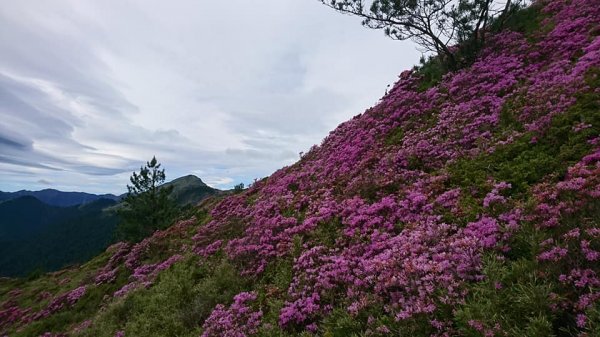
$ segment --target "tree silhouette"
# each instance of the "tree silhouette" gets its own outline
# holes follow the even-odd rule
[[[136,242],[150,235],[153,231],[167,227],[174,218],[177,213],[177,207],[173,201],[168,197],[174,188],[171,186],[161,186],[165,180],[165,170],[161,169],[161,165],[154,156],[146,165],[141,167],[139,173],[134,172],[130,178],[131,185],[127,185],[128,191],[127,195],[124,199],[124,205],[119,210],[120,221],[117,232],[119,239]]]

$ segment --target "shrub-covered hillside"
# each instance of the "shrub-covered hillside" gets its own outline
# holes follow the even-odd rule
[[[195,215],[132,246],[120,242],[86,265],[30,280],[0,280],[0,334],[12,336],[406,336],[600,336],[600,6],[597,0],[540,1],[514,18],[510,28],[488,38],[487,45],[473,65],[434,82],[420,71],[407,71],[378,105],[342,124],[294,165],[280,170],[241,193],[207,200],[195,211]]]

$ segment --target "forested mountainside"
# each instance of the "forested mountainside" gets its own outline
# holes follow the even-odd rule
[[[600,328],[600,6],[593,0],[540,1],[514,18],[512,28],[488,37],[487,45],[472,66],[446,75],[437,82],[423,76],[423,71],[405,71],[392,89],[376,106],[342,124],[294,165],[281,169],[242,193],[209,199],[198,207],[195,215],[134,245],[119,242],[88,264],[29,280],[0,280],[0,331],[9,336],[407,336],[599,336]]]
[[[118,221],[116,213],[104,210],[115,205],[116,201],[109,199],[100,199],[79,206],[63,207],[48,205],[32,196],[25,196],[0,203],[0,277],[13,276],[24,276],[33,272],[54,271],[71,264],[85,262],[102,252],[114,241],[114,232]]]

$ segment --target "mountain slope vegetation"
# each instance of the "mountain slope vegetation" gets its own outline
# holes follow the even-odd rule
[[[108,207],[114,206],[116,201],[109,199],[100,199],[80,206],[62,207],[48,205],[30,195],[0,203],[0,276],[23,276],[34,271],[54,271],[71,264],[84,262],[102,252],[113,240],[113,235],[118,219],[114,213],[103,211]]]
[[[191,217],[134,245],[119,242],[89,263],[31,280],[9,279],[0,281],[0,331],[12,336],[345,336],[600,336],[600,8],[596,1],[582,0],[537,1],[515,25],[491,36],[473,66],[439,77],[427,77],[423,71],[406,71],[376,106],[342,124],[294,165],[279,170],[241,193],[212,197],[198,206]]]

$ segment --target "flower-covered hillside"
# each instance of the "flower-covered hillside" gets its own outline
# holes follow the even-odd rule
[[[600,6],[593,0],[539,1],[521,14],[530,21],[527,29],[508,30],[492,35],[477,61],[468,68],[447,75],[428,89],[419,71],[407,71],[378,105],[340,126],[296,163],[253,185],[248,191],[224,198],[197,220],[185,221],[134,246],[118,245],[108,251],[94,275],[74,283],[57,311],[48,305],[49,316],[29,315],[20,293],[6,296],[0,316],[0,328],[18,336],[30,331],[89,336],[354,336],[553,336],[600,335]],[[51,322],[55,314],[71,319],[66,323]]]

